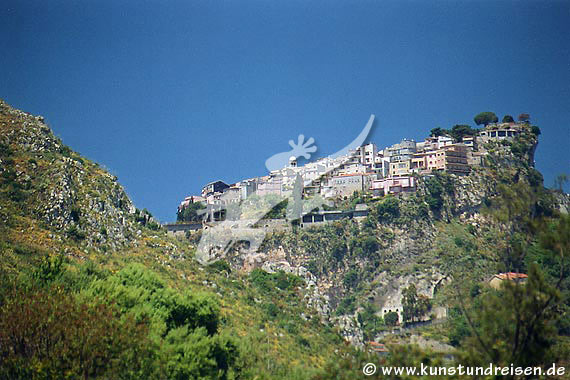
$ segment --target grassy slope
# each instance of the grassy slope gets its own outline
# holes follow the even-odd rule
[[[136,223],[134,216],[123,213],[126,220],[121,228],[128,232],[115,249],[110,248],[112,240],[92,238],[93,226],[81,226],[81,222],[69,224],[62,228],[49,221],[38,210],[38,203],[44,202],[45,195],[60,190],[56,183],[57,172],[68,171],[73,177],[76,165],[82,173],[80,181],[75,181],[69,191],[74,193],[71,207],[77,207],[85,218],[99,218],[85,197],[110,202],[109,195],[117,191],[115,179],[97,165],[69,150],[49,132],[44,131],[49,147],[41,152],[22,144],[18,136],[27,134],[26,127],[37,128],[30,116],[14,115],[3,103],[0,124],[2,156],[0,195],[0,274],[4,291],[15,283],[29,280],[45,258],[65,254],[65,272],[78,273],[88,260],[95,263],[98,269],[111,274],[132,263],[140,263],[161,276],[172,287],[181,291],[206,292],[221,306],[221,331],[239,338],[241,355],[245,364],[242,375],[246,378],[307,378],[310,374],[319,373],[326,361],[341,352],[349,352],[339,335],[316,318],[306,321],[300,317],[301,313],[310,314],[303,306],[302,286],[284,290],[276,288],[263,290],[253,285],[247,276],[213,268],[201,268],[193,259],[193,251],[188,244],[167,237],[163,230],[154,231]],[[116,215],[107,215],[107,220],[103,220],[104,228],[111,229]],[[70,225],[85,231],[86,237],[69,233]],[[269,304],[276,304],[277,310],[270,308]]]

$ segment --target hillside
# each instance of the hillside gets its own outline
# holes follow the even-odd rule
[[[356,352],[344,345],[341,336],[330,327],[322,324],[303,305],[302,279],[286,274],[243,276],[222,265],[202,268],[193,259],[193,250],[188,244],[168,238],[147,212],[137,210],[115,178],[96,164],[80,156],[55,137],[43,119],[12,108],[0,102],[0,264],[1,292],[0,378],[46,378],[68,373],[70,377],[107,377],[111,373],[119,373],[121,378],[303,378],[319,374],[335,352],[350,359]],[[39,342],[49,338],[41,334],[50,334],[53,344],[44,347]],[[11,346],[15,339],[25,341],[24,346]],[[65,354],[83,350],[78,357]],[[51,317],[62,318],[59,325]]]
[[[511,144],[489,144],[486,165],[465,176],[442,174],[419,180],[416,193],[379,197],[359,193],[334,205],[347,210],[365,202],[371,211],[364,221],[344,220],[321,226],[275,231],[266,237],[256,257],[246,256],[238,244],[224,260],[202,267],[194,258],[200,231],[181,239],[169,237],[147,211],[138,210],[112,175],[63,144],[39,116],[33,116],[0,102],[0,287],[0,378],[81,378],[351,379],[360,377],[363,363],[379,362],[385,365],[414,365],[427,360],[431,363],[481,363],[489,358],[476,356],[478,332],[487,332],[488,345],[503,341],[492,357],[497,364],[544,365],[555,362],[568,365],[570,322],[568,299],[570,286],[567,275],[570,198],[544,188],[541,174],[532,167],[538,136],[529,131]],[[527,287],[506,285],[497,292],[486,285],[489,278],[504,271],[529,274]],[[515,334],[488,321],[501,319],[510,324],[512,316],[533,322],[521,325],[525,334],[524,344],[511,349],[510,342]],[[381,357],[361,348],[370,339],[388,344],[390,355]],[[399,322],[390,321],[390,311],[405,307],[408,318]],[[491,307],[502,296],[504,308]],[[518,304],[525,305],[513,313],[507,308]],[[537,300],[527,305],[519,300]]]

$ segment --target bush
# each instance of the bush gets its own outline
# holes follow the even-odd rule
[[[352,269],[346,273],[343,280],[343,285],[347,288],[352,288],[356,286],[358,281],[358,272],[354,269]]]
[[[426,202],[432,211],[439,211],[443,205],[443,200],[442,196],[444,189],[441,183],[435,176],[434,178],[430,178],[426,181],[426,185],[428,192],[426,198]]]
[[[350,295],[342,299],[338,305],[335,314],[338,315],[353,314],[356,309],[356,305],[355,304],[356,300],[354,296]]]
[[[183,326],[187,326],[193,329],[203,327],[211,336],[217,332],[219,324],[219,307],[212,297],[206,294],[197,294],[189,292],[181,293],[167,287],[163,280],[139,264],[126,267],[114,275],[102,280],[95,280],[85,292],[86,296],[93,298],[101,298],[116,304],[123,313],[132,313],[139,320],[149,320],[153,326],[155,333],[163,335],[169,330]]]
[[[67,229],[67,235],[72,239],[76,241],[80,241],[85,239],[87,237],[86,236],[85,232],[81,231],[76,225],[73,225]]]
[[[347,250],[346,245],[340,242],[334,242],[332,247],[331,250],[331,256],[338,262],[342,261],[345,255]]]
[[[151,378],[163,378],[176,379],[199,378],[225,379],[239,369],[234,365],[239,355],[237,343],[232,339],[219,334],[220,316],[219,306],[211,295],[192,292],[191,288],[185,292],[180,292],[168,287],[162,279],[141,265],[135,264],[127,267],[109,277],[93,281],[81,295],[88,299],[98,299],[108,304],[112,304],[125,316],[132,316],[135,321],[149,326],[149,337],[158,344],[159,358],[166,360],[165,364],[157,362],[154,367],[164,372]]]
[[[198,212],[206,208],[202,203],[198,202],[194,202],[183,208],[178,210],[177,215],[177,222],[197,222],[201,221],[202,215]]]
[[[148,228],[154,231],[158,231],[160,228],[160,224],[156,223],[158,222],[150,221],[147,225]]]
[[[49,284],[60,277],[64,273],[63,262],[63,255],[60,254],[54,257],[46,256],[42,258],[40,263],[35,269],[32,274],[32,278],[35,280],[38,285],[45,285]]]
[[[400,215],[399,202],[397,198],[389,196],[378,204],[376,209],[378,216],[378,220],[381,222],[392,222],[396,220]]]
[[[151,377],[149,364],[154,360],[154,345],[146,338],[147,326],[143,323],[136,323],[133,318],[120,318],[117,308],[100,303],[79,302],[56,287],[48,291],[36,290],[14,293],[3,306],[0,313],[0,377],[14,379],[59,378],[64,374],[69,378],[132,378]]]
[[[250,282],[260,290],[265,293],[272,293],[277,288],[283,290],[292,290],[296,287],[302,284],[303,280],[299,277],[285,272],[281,270],[275,273],[269,273],[257,268],[250,273]]]
[[[399,321],[399,317],[397,313],[395,312],[389,312],[384,315],[384,322],[389,326],[393,326],[397,325]]]

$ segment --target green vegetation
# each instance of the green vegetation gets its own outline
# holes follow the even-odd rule
[[[461,142],[465,136],[474,136],[477,134],[478,130],[471,127],[471,126],[463,124],[454,125],[451,129],[443,129],[439,127],[433,128],[430,132],[430,136],[435,137],[447,135],[451,136],[455,141]]]
[[[432,211],[437,212],[442,208],[443,204],[443,199],[444,189],[442,184],[438,177],[430,177],[426,182],[427,193],[426,196],[426,202]]]
[[[397,313],[395,312],[389,312],[385,314],[384,319],[386,325],[390,326],[394,326],[398,323],[399,319],[399,317]]]
[[[449,130],[449,135],[454,138],[455,141],[461,142],[465,136],[474,136],[476,135],[478,131],[477,129],[473,129],[471,126],[467,125],[454,125],[450,131]]]
[[[410,284],[403,292],[403,311],[402,313],[404,322],[414,322],[420,320],[424,316],[430,311],[432,306],[430,300],[426,296],[417,294],[417,290],[414,284]]]
[[[219,334],[220,314],[219,307],[212,297],[206,294],[182,293],[168,286],[161,278],[141,265],[129,265],[114,274],[94,270],[93,266],[79,268],[83,275],[79,276],[62,267],[61,255],[57,259],[47,260],[33,273],[31,285],[17,284],[4,300],[0,318],[2,350],[0,354],[5,360],[1,370],[4,376],[11,378],[47,378],[65,373],[84,377],[115,376],[122,378],[231,378],[240,370],[235,364],[239,354],[237,344],[232,338]],[[74,291],[67,290],[61,284],[71,285]],[[23,346],[16,342],[26,342]]]
[[[396,220],[400,215],[399,202],[397,198],[390,196],[388,196],[377,205],[376,210],[378,217],[379,222],[392,222]]]
[[[202,216],[199,211],[206,208],[202,203],[198,202],[193,202],[187,206],[178,210],[177,215],[177,222],[198,222],[202,220]]]
[[[481,112],[474,117],[474,120],[477,125],[481,125],[482,124],[486,126],[487,125],[491,123],[495,123],[498,122],[498,117],[492,112]]]
[[[320,226],[270,232],[259,250],[267,256],[284,253],[287,261],[306,268],[317,278],[317,287],[297,275],[280,270],[271,273],[251,268],[260,262],[244,262],[239,253],[205,267],[192,260],[200,233],[193,234],[189,240],[170,239],[146,210],[135,210],[116,179],[54,138],[42,145],[46,149],[33,153],[4,137],[29,132],[3,111],[0,115],[0,206],[0,378],[19,379],[82,378],[158,379],[350,379],[362,377],[362,363],[373,362],[381,365],[462,364],[569,365],[570,349],[570,258],[570,217],[558,213],[557,201],[565,196],[544,189],[542,176],[529,161],[540,131],[524,125],[522,135],[506,143],[490,144],[489,165],[461,178],[440,173],[416,178],[419,184],[417,193],[380,197],[357,193],[336,205],[347,210],[366,202],[371,213],[364,219],[343,220]],[[382,358],[348,347],[332,322],[339,316],[344,320],[355,317],[364,340],[383,339],[391,353]],[[398,313],[378,314],[383,291],[400,287],[401,279],[410,285],[403,292],[403,333],[382,336],[398,324]],[[270,196],[255,198],[243,210],[245,217],[260,214],[268,204],[278,204],[265,218],[294,215],[299,207]],[[454,345],[453,359],[408,345],[410,327],[424,338]],[[511,271],[529,274],[526,284],[506,281],[498,290],[486,285],[492,274]],[[448,306],[448,321],[426,326],[414,323],[429,317],[432,307]],[[467,125],[455,125],[450,131],[434,128],[432,135],[448,134],[458,140],[477,132]],[[198,221],[201,207],[197,204],[182,211],[178,221]],[[330,322],[306,303],[322,302],[329,296]],[[433,299],[422,296],[426,289],[434,289]],[[562,192],[563,177],[556,185]],[[55,193],[57,202],[45,195]]]
[[[357,320],[362,325],[363,336],[365,341],[370,341],[374,340],[377,334],[385,328],[384,320],[376,315],[376,309],[372,303],[366,303],[364,306],[362,311],[358,313]]]

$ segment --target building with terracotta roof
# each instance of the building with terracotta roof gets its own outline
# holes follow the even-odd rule
[[[500,289],[503,282],[506,281],[511,281],[523,284],[527,281],[528,275],[523,273],[510,272],[506,273],[500,273],[493,276],[488,282],[491,287],[498,290]]]
[[[386,355],[390,352],[388,348],[382,343],[380,343],[373,341],[370,341],[366,342],[366,345],[370,351],[377,353],[380,355]]]

